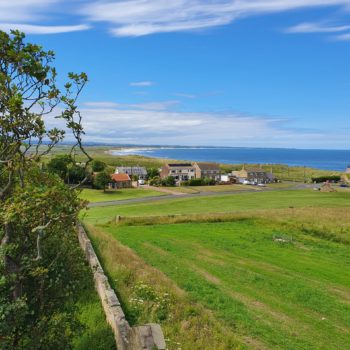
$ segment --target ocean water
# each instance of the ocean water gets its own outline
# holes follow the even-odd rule
[[[292,149],[237,148],[221,148],[199,147],[194,148],[180,147],[135,147],[131,148],[126,148],[119,150],[111,150],[111,154],[119,155],[136,154],[150,157],[165,158],[180,160],[195,161],[206,161],[230,164],[239,164],[243,163],[250,164],[285,164],[291,166],[304,166],[327,170],[344,171],[350,164],[350,150],[314,150]]]

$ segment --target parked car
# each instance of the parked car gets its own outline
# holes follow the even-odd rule
[[[141,179],[139,179],[138,182],[139,185],[145,185],[145,180]]]
[[[345,187],[346,188],[350,187],[349,185],[344,183],[345,184],[340,184],[340,187]]]
[[[266,187],[266,184],[262,183],[260,183],[256,186],[265,187]]]

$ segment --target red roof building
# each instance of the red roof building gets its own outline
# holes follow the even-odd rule
[[[116,188],[128,188],[132,187],[132,182],[128,174],[113,174],[112,173],[111,178],[113,182],[113,187]]]

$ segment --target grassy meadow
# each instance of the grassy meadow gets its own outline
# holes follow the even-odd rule
[[[169,350],[183,349],[345,349],[350,348],[350,278],[346,272],[350,266],[350,192],[322,193],[310,190],[285,190],[266,192],[203,196],[89,209],[83,220],[113,286],[118,293],[129,321],[134,324],[157,322],[162,325]],[[113,218],[116,214],[127,216],[126,220],[115,225]],[[174,217],[167,215],[182,214]]]
[[[158,191],[152,190],[145,188],[124,188],[126,189],[110,190],[105,190],[107,191],[92,189],[83,189],[80,194],[80,198],[88,201],[93,203],[94,202],[116,201],[137,198],[141,198],[157,196],[161,196],[165,194]]]
[[[340,220],[346,214],[347,210],[321,208],[319,227],[314,227],[311,221],[314,209],[308,208],[305,213],[305,219],[296,224],[291,214],[286,210],[270,218],[255,213],[226,222],[207,223],[197,222],[177,224],[123,226],[110,224],[99,227],[88,225],[90,235],[103,261],[104,266],[120,295],[129,319],[136,323],[155,321],[161,323],[166,337],[170,340],[169,349],[320,349],[345,349],[350,347],[349,329],[350,323],[350,278],[345,272],[350,268],[350,216],[344,220],[344,225],[335,226],[330,217]],[[208,332],[202,332],[202,322]],[[303,214],[299,210],[298,217]]]
[[[310,190],[294,190],[272,191],[252,193],[241,193],[224,195],[198,196],[187,198],[179,198],[167,200],[163,200],[141,203],[128,204],[117,206],[91,208],[81,213],[84,219],[92,223],[104,223],[112,220],[116,215],[127,216],[142,216],[165,215],[180,214],[184,215],[199,214],[227,213],[261,209],[261,210],[287,208],[322,207],[333,208],[350,207],[350,192],[323,193],[309,189]]]
[[[350,349],[350,279],[347,272],[350,266],[350,193],[348,189],[339,189],[333,193],[323,193],[309,189],[299,190],[291,189],[297,184],[290,182],[268,185],[274,192],[241,185],[176,188],[172,190],[194,195],[186,198],[178,197],[104,207],[94,207],[82,212],[81,217],[112,285],[117,292],[129,322],[134,325],[155,322],[161,324],[169,350],[291,349],[320,349],[324,350]],[[110,148],[92,148],[93,156],[106,162],[111,168],[121,164],[159,167],[168,160],[135,156],[115,156],[105,153]],[[331,173],[312,169],[274,165],[272,170],[281,180],[296,181],[309,181],[311,177],[325,175]],[[138,189],[134,192],[107,193],[84,190],[81,197],[93,202],[162,195],[162,193]],[[240,169],[240,165],[221,165],[223,171]],[[114,222],[116,214],[123,218],[118,224]]]

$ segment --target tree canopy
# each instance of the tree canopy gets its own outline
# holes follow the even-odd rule
[[[0,31],[0,241],[0,349],[71,349],[72,335],[79,330],[79,324],[74,313],[74,304],[75,292],[79,285],[83,288],[86,269],[81,252],[78,247],[75,229],[78,213],[84,204],[79,200],[77,191],[72,187],[66,186],[61,178],[64,174],[57,175],[46,172],[41,163],[42,157],[48,155],[67,134],[75,141],[67,158],[73,159],[76,151],[86,156],[86,165],[91,159],[82,146],[83,127],[81,123],[82,119],[77,106],[77,100],[88,79],[85,73],[69,73],[67,83],[60,88],[57,83],[57,73],[53,64],[56,55],[51,51],[45,51],[41,46],[27,42],[23,33],[13,30],[10,34]],[[52,125],[52,120],[61,122],[63,126],[59,128]]]

